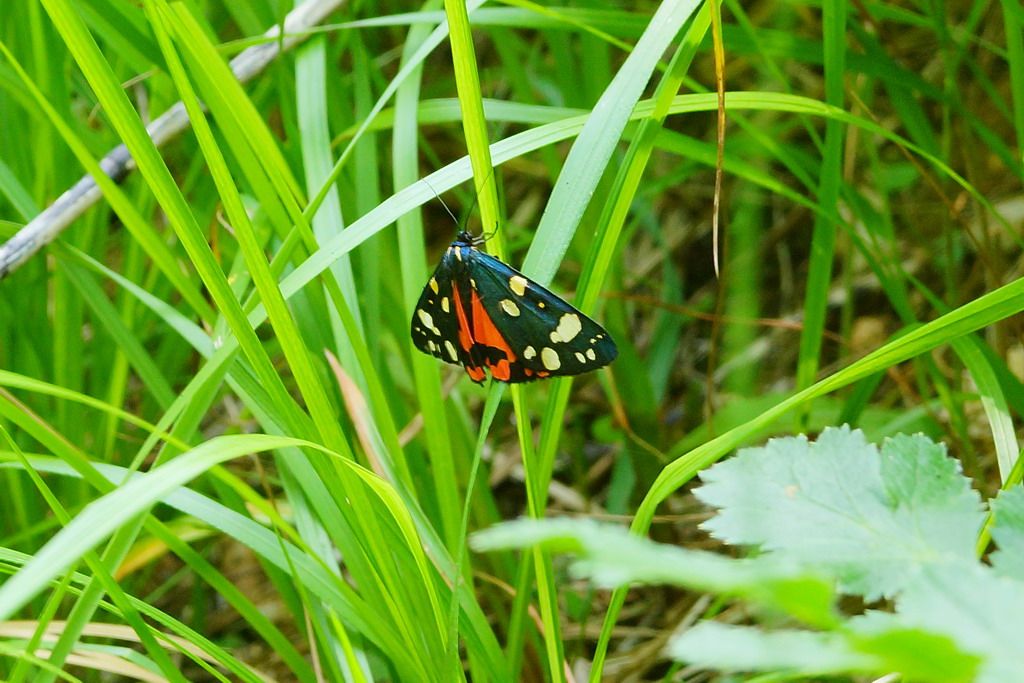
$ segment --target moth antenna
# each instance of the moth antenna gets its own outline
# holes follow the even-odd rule
[[[426,178],[424,176],[423,182],[427,184],[440,202],[446,211],[450,216],[453,220],[457,227],[460,223],[453,213],[441,197]]]
[[[496,223],[494,230],[488,231],[483,232],[479,237],[480,242],[483,243],[491,239],[498,231],[499,227]]]

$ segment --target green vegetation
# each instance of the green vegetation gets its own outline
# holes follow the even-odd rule
[[[764,448],[750,448],[700,474],[705,485],[695,490],[697,497],[720,511],[701,526],[725,542],[759,547],[764,553],[748,559],[730,559],[705,551],[677,549],[642,540],[619,528],[583,520],[519,520],[477,533],[474,544],[481,551],[538,544],[583,555],[570,570],[612,589],[631,583],[670,583],[754,602],[751,611],[734,610],[688,628],[670,641],[665,652],[683,663],[730,671],[777,671],[789,677],[892,672],[914,681],[1005,681],[1014,679],[1022,664],[1018,635],[1024,624],[1024,586],[1020,550],[1024,529],[1024,493],[1019,482],[990,502],[991,530],[999,545],[990,566],[978,562],[974,545],[985,518],[978,494],[942,447],[923,436],[896,436],[878,449],[866,443],[862,432],[830,428],[812,445],[802,438],[774,439]],[[873,607],[851,617],[837,607],[839,593],[861,598]],[[766,630],[736,624],[754,618],[765,622]]]
[[[641,4],[428,1],[425,5],[311,0],[303,7],[334,9],[293,46],[263,34],[284,22],[293,3],[270,0],[29,0],[0,6],[0,240],[8,240],[86,173],[96,174],[103,198],[0,283],[0,680],[17,682],[62,680],[307,681],[730,680],[728,671],[762,671],[765,680],[904,674],[908,680],[1001,680],[1018,670],[1024,516],[1019,438],[1024,406],[1024,280],[1021,275],[1024,120],[1024,13],[1014,0],[896,6],[888,3],[722,3],[719,32],[713,6],[685,0]],[[456,231],[435,194],[463,213],[473,233],[496,230],[485,248],[570,300],[614,335],[620,358],[598,373],[520,385],[472,385],[461,370],[413,350],[408,321],[433,265]],[[718,246],[712,229],[718,164],[715,35],[722,41],[725,130]],[[193,125],[157,148],[144,126],[180,101]],[[241,85],[227,62],[245,49],[286,51]],[[99,160],[123,143],[135,162],[119,184],[99,173]],[[822,432],[814,444],[780,439],[717,462],[775,435]]]

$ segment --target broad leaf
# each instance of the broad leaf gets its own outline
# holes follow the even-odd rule
[[[991,530],[992,537],[999,549],[990,556],[993,568],[1001,574],[1024,581],[1024,487],[1017,486],[1011,489],[1002,491],[990,504],[994,514],[994,524]]]
[[[726,671],[784,670],[807,675],[813,675],[879,671],[883,668],[881,659],[857,651],[840,634],[805,631],[783,631],[767,632],[752,628],[734,626],[709,621],[701,623],[670,641],[666,652],[674,658],[694,665]]]
[[[845,427],[825,430],[814,444],[802,437],[771,440],[765,447],[744,449],[736,457],[713,466],[700,475],[704,485],[694,492],[702,501],[719,509],[718,515],[702,525],[716,537],[732,544],[754,545],[772,553],[784,553],[787,558],[824,569],[839,576],[843,590],[862,595],[871,600],[896,594],[924,566],[973,561],[976,536],[983,520],[980,499],[960,473],[958,462],[946,456],[944,449],[921,436],[903,436],[887,441],[881,452],[860,433]]]
[[[999,576],[989,568],[979,564],[962,567],[930,567],[898,597],[896,604],[897,617],[903,624],[951,637],[964,652],[979,656],[983,660],[976,680],[981,683],[998,683],[1020,679],[1024,668],[1024,649],[1021,645],[1021,637],[1024,632],[1024,582]]]
[[[812,624],[829,625],[837,621],[832,609],[834,595],[831,584],[813,573],[776,558],[765,557],[737,560],[702,551],[687,550],[652,542],[628,533],[624,528],[583,520],[522,520],[501,524],[473,535],[472,546],[479,551],[528,547],[539,544],[550,550],[574,553],[580,557],[570,567],[575,575],[588,577],[601,586],[611,588],[630,583],[666,583],[743,598],[782,610]]]

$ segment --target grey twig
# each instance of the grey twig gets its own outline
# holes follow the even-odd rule
[[[55,238],[76,219],[101,198],[102,194],[92,175],[85,175],[0,247],[0,280],[12,273],[40,249]],[[275,25],[263,34],[268,41],[246,49],[229,62],[233,72],[240,82],[245,83],[258,74],[284,50],[288,50],[306,37],[306,31],[316,25],[341,4],[344,0],[309,0],[296,8],[284,18],[284,39],[278,40],[281,25]],[[151,123],[146,130],[158,148],[190,125],[183,103],[178,102]],[[136,167],[125,145],[118,145],[99,162],[103,171],[117,183]]]

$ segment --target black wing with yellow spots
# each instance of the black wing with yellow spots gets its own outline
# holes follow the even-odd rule
[[[525,382],[548,377],[580,374],[605,366],[617,357],[617,348],[606,330],[555,294],[494,257],[477,250],[478,240],[466,232],[460,232],[456,240],[449,246],[419,299],[411,324],[412,339],[418,349],[450,363],[462,365],[473,381],[482,383],[488,370],[494,379],[510,383]]]

